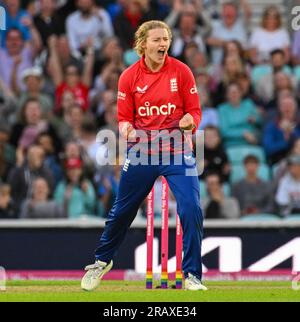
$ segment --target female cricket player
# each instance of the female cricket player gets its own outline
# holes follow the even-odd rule
[[[127,140],[134,138],[138,130],[153,131],[174,129],[191,132],[198,127],[201,119],[201,110],[194,77],[189,67],[176,59],[169,57],[167,53],[172,39],[171,29],[163,22],[154,20],[146,22],[139,27],[135,35],[135,49],[140,56],[140,60],[125,70],[120,77],[118,88],[118,118],[120,133]],[[151,190],[156,179],[160,176],[164,176],[177,201],[177,208],[183,231],[183,250],[184,254],[182,266],[185,278],[185,290],[204,290],[208,289],[201,283],[202,273],[201,246],[203,232],[203,218],[200,206],[200,193],[196,166],[193,165],[194,176],[186,176],[186,169],[190,166],[184,163],[178,165],[171,162],[167,165],[160,164],[152,165],[134,165],[130,163],[130,150],[127,154],[127,162],[122,171],[117,197],[111,210],[98,246],[95,252],[95,263],[86,267],[86,273],[82,279],[81,286],[83,290],[93,290],[98,286],[103,275],[111,269],[113,264],[112,260],[121,243],[124,239],[127,231],[135,217],[139,207]]]

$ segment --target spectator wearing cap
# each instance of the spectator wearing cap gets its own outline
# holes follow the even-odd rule
[[[59,183],[56,189],[54,194],[54,198],[58,205],[61,205],[70,218],[78,218],[82,215],[91,215],[95,214],[96,196],[94,188],[91,182],[84,177],[83,172],[82,165],[82,161],[77,158],[67,159],[65,163],[66,176],[64,180]]]
[[[205,181],[208,194],[208,197],[203,200],[203,207],[206,219],[236,219],[240,217],[240,210],[239,205],[236,199],[231,197],[226,197],[224,194],[222,182],[220,177],[218,173],[210,172],[206,177]]]
[[[278,108],[279,114],[278,118],[267,123],[264,130],[263,137],[263,145],[270,163],[274,164],[278,162],[288,155],[296,139],[300,138],[300,127],[297,116],[298,110],[297,102],[295,100],[292,96],[285,96],[279,99],[279,104]]]
[[[28,68],[33,66],[33,62],[37,54],[40,49],[40,41],[39,36],[32,38],[31,42],[27,43],[25,42],[21,31],[15,28],[11,28],[13,29],[8,30],[6,36],[6,48],[0,48],[0,77],[8,88],[15,93],[18,93],[18,89],[24,90],[25,86],[22,81],[22,74],[24,70]]]
[[[33,181],[32,188],[32,193],[30,197],[24,201],[23,205],[22,203],[20,218],[25,219],[38,219],[57,218],[61,218],[66,217],[62,207],[57,204],[54,200],[50,200],[50,190],[47,182],[43,177],[38,177]]]
[[[7,184],[0,184],[0,219],[12,219],[16,218],[17,213],[14,205],[12,201],[11,194],[11,189],[9,185]]]
[[[43,177],[47,181],[50,188],[50,192],[52,192],[54,187],[53,176],[51,172],[44,164],[44,152],[41,146],[33,145],[28,148],[26,155],[18,155],[17,165],[11,170],[8,179],[8,183],[11,185],[12,197],[17,210],[19,210],[22,203],[25,199],[30,197],[32,192],[32,184],[35,178],[39,177]]]
[[[257,157],[253,155],[248,155],[244,160],[244,165],[246,174],[245,178],[233,185],[232,191],[232,195],[238,200],[241,210],[242,215],[256,214],[267,213],[272,213],[273,209],[272,190],[271,184],[262,180],[258,177],[259,161]]]
[[[53,101],[50,96],[42,91],[43,83],[43,75],[42,70],[38,67],[32,67],[25,70],[22,75],[22,79],[25,86],[25,90],[21,92],[18,100],[18,104],[19,110],[29,98],[34,98],[38,100],[40,104],[42,111],[45,116],[50,117],[52,113],[53,109]]]
[[[279,206],[279,210],[281,215],[286,216],[292,214],[300,214],[300,158],[297,154],[297,156],[291,156],[288,160],[288,173],[280,180],[278,188],[275,199],[278,206]]]
[[[219,120],[221,135],[224,141],[225,147],[242,145],[253,144],[258,144],[260,136],[261,116],[254,102],[250,99],[242,100],[242,91],[238,83],[234,82],[228,86],[226,96],[228,101],[218,106]]]

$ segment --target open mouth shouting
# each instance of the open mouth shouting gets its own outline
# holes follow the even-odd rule
[[[158,52],[158,57],[161,59],[163,59],[166,53],[166,49],[159,49]]]

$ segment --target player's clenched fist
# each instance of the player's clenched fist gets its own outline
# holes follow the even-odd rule
[[[179,126],[181,130],[191,130],[195,127],[194,120],[191,114],[188,113],[184,115],[179,122]]]
[[[136,135],[136,131],[135,130],[130,122],[120,122],[119,125],[119,130],[122,137],[126,140],[130,140],[135,139]]]

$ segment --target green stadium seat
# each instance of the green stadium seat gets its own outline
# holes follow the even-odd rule
[[[230,181],[231,183],[235,183],[243,179],[245,176],[246,175],[244,165],[242,164],[236,165],[238,164],[235,164],[231,166],[231,170]],[[258,171],[258,176],[261,180],[268,181],[271,179],[270,173],[270,169],[268,165],[266,164],[260,164]]]
[[[231,195],[231,189],[230,184],[226,183],[224,183],[223,186],[223,190],[224,194],[226,197],[230,197]]]
[[[269,73],[271,73],[272,70],[270,65],[266,64],[262,64],[254,67],[251,74],[251,78],[253,86],[255,86],[258,81],[265,75]]]
[[[280,219],[281,218],[274,214],[252,214],[248,215],[244,215],[244,216],[240,218],[240,220],[245,221],[272,221]]]
[[[256,146],[250,146],[244,145],[246,146],[242,146],[230,147],[226,149],[227,155],[230,162],[230,163],[235,164],[239,164],[243,163],[244,158],[249,155],[254,155],[258,158],[261,163],[266,163],[266,158],[265,153],[262,147]]]
[[[203,199],[207,198],[207,194],[206,185],[204,181],[202,180],[200,180],[200,198]]]
[[[290,215],[283,220],[287,221],[295,221],[300,222],[300,214],[293,214],[291,215]]]

